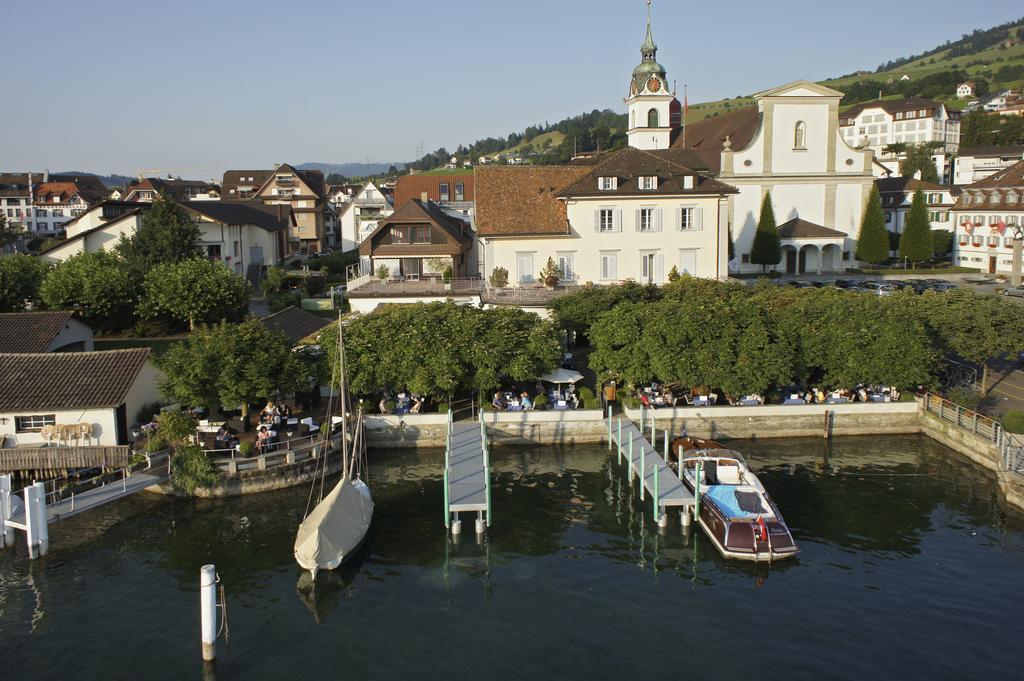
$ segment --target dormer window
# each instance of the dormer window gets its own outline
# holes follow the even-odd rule
[[[688,190],[694,188],[694,176],[688,175],[683,177],[683,188]]]
[[[602,191],[613,191],[617,189],[617,177],[607,177],[603,176],[598,178],[598,188]]]
[[[1017,195],[1014,193],[1009,193],[1006,198],[1006,202],[1009,204],[1016,204],[1017,202]]]
[[[655,176],[641,176],[639,179],[639,189],[649,191],[656,190],[658,185],[658,178]]]
[[[995,204],[999,203],[1000,199],[1000,195],[998,193],[994,192],[990,195],[989,201],[991,204]]]
[[[966,205],[970,205],[972,201],[972,197],[968,194],[965,194],[963,198],[963,203]]]

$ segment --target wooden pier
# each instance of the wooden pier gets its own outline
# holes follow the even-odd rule
[[[481,535],[491,523],[490,501],[491,497],[489,454],[483,421],[453,422],[449,411],[448,433],[445,458],[444,491],[445,526],[454,534],[461,533],[461,522],[457,516],[461,511],[477,512],[475,530]]]
[[[652,512],[658,525],[664,527],[667,522],[667,511],[671,508],[678,508],[682,513],[682,524],[689,525],[690,514],[695,502],[694,496],[667,463],[670,436],[667,432],[663,432],[664,458],[644,436],[643,432],[631,420],[624,418],[613,419],[610,408],[607,416],[609,449],[617,449],[619,462],[626,465],[630,480],[640,478],[641,501],[648,495],[652,500]],[[651,432],[656,433],[652,419]]]
[[[50,477],[58,475],[67,475],[68,471],[78,469],[99,468],[105,470],[121,469],[129,466],[130,446],[45,446],[43,447],[21,447],[0,449],[0,473],[17,473],[41,477]]]

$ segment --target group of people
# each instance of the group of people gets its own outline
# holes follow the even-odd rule
[[[394,413],[399,415],[408,413],[415,414],[420,413],[424,400],[420,395],[413,393],[403,393],[398,393],[395,403]],[[389,395],[383,395],[378,405],[379,412],[384,415],[389,414],[388,402],[389,400]]]
[[[496,410],[505,411],[525,411],[534,409],[534,404],[526,391],[522,391],[517,397],[514,393],[504,393],[499,391],[494,394],[492,405]]]
[[[263,424],[271,424],[276,425],[287,421],[291,416],[291,409],[284,403],[276,404],[273,400],[269,400],[266,405],[261,411],[260,416],[260,422]]]

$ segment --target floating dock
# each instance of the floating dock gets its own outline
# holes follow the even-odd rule
[[[491,525],[491,489],[488,445],[483,421],[452,422],[450,411],[445,459],[444,491],[445,526],[454,534],[461,533],[461,522],[458,516],[461,511],[477,512],[475,528],[478,535]]]
[[[667,523],[667,511],[671,508],[679,508],[683,525],[688,526],[695,501],[693,493],[686,487],[667,463],[669,440],[668,432],[664,432],[664,458],[644,436],[641,430],[631,420],[624,418],[612,419],[610,408],[608,413],[609,449],[617,449],[619,462],[625,464],[631,481],[635,478],[640,478],[641,500],[650,495],[652,500],[654,519],[663,528]],[[655,432],[652,419],[651,432]]]

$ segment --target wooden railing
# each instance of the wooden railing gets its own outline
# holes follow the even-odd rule
[[[131,449],[127,446],[60,446],[58,447],[23,448],[10,448],[0,449],[0,471],[20,471],[63,472],[73,469],[93,468],[114,469],[127,467]]]
[[[214,462],[221,474],[234,475],[248,471],[263,471],[285,465],[291,465],[320,457],[323,439],[319,433],[305,437],[294,439],[278,444],[274,451],[250,457],[235,456],[234,450],[206,450],[207,454],[214,457]],[[336,434],[330,438],[330,449],[336,449],[340,444],[340,435]]]

